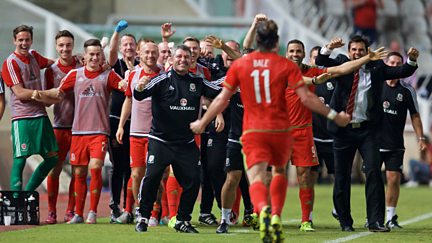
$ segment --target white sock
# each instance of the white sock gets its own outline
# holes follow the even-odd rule
[[[390,221],[393,217],[395,215],[396,207],[386,207],[386,222]]]
[[[224,221],[228,223],[230,218],[231,210],[232,209],[222,208],[222,217],[221,221]]]
[[[313,213],[311,210],[309,217],[309,221],[312,221],[313,219]]]

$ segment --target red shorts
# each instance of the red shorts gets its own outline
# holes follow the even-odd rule
[[[319,164],[313,139],[313,132],[312,127],[305,127],[307,128],[296,129],[292,130],[291,133],[293,138],[293,142],[291,160],[292,165],[300,167],[309,167],[314,166]]]
[[[130,166],[131,168],[138,167],[145,167],[146,165],[146,159],[148,148],[148,138],[146,137],[136,137],[130,136]]]
[[[289,160],[291,152],[292,139],[290,133],[290,132],[251,132],[242,136],[241,139],[243,146],[243,151],[245,155],[245,160],[248,168],[250,168],[256,164],[262,162],[268,162],[270,167],[271,165],[278,166],[284,166]]]
[[[70,155],[70,164],[73,165],[88,166],[90,158],[94,158],[99,159],[103,161],[105,158],[108,142],[108,137],[105,135],[98,134],[96,135],[73,135],[72,138],[71,148]]]
[[[70,149],[71,145],[72,136],[71,129],[56,129],[55,127],[54,132],[59,149],[58,154],[59,161],[64,162],[64,161],[66,158],[66,156]]]
[[[195,135],[194,138],[196,145],[197,143],[198,148],[200,148],[201,142],[201,135]]]

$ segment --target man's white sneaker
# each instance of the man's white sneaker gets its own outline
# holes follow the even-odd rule
[[[154,217],[150,217],[148,224],[149,227],[153,227],[158,226],[158,220]]]
[[[75,214],[70,221],[67,222],[67,224],[77,224],[84,223],[84,221],[83,217],[82,217],[77,214]]]
[[[95,212],[91,210],[92,211],[89,211],[86,222],[86,224],[96,224],[96,216],[97,218],[96,212]]]

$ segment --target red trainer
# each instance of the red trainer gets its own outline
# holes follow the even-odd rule
[[[74,211],[66,211],[66,213],[64,217],[64,222],[66,223],[70,221],[74,216],[75,215]]]
[[[48,212],[48,216],[46,220],[46,223],[49,224],[56,224],[57,222],[56,216],[56,212],[50,211],[52,212]]]

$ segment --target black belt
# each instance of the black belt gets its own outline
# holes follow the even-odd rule
[[[364,122],[350,123],[348,124],[347,127],[355,129],[362,128],[364,128],[368,126],[368,121],[362,121]]]

